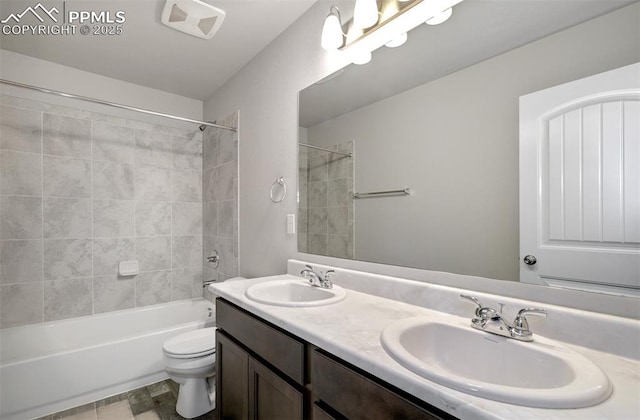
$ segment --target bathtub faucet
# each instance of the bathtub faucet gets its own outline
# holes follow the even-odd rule
[[[204,288],[209,285],[218,281],[214,279],[211,280],[203,281],[202,286]]]

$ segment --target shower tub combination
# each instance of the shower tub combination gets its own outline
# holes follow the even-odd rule
[[[199,298],[79,318],[11,328],[0,330],[0,417],[4,420],[34,418],[108,397],[129,390],[169,378],[164,370],[162,346],[164,341],[178,334],[196,329],[215,326],[213,304],[207,300]]]

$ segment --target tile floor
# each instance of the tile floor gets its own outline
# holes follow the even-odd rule
[[[98,401],[43,417],[37,420],[180,420],[184,418],[175,412],[175,408],[179,385],[170,379],[130,391]],[[197,418],[197,420],[213,420],[215,416],[215,410]]]

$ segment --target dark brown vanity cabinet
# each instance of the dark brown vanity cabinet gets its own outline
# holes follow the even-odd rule
[[[218,420],[227,419],[243,420],[247,419],[278,420],[311,419],[315,420],[348,419],[390,420],[433,419],[452,419],[455,418],[421,401],[283,330],[218,297],[216,301],[217,326],[216,415]]]
[[[304,412],[304,395],[309,393],[305,389],[304,361],[305,343],[272,326],[222,299],[217,299],[216,304],[217,328],[216,337],[216,418],[242,420],[249,419],[302,419],[307,417]]]
[[[319,349],[315,349],[310,353],[311,376],[313,380],[313,392],[315,401],[314,412],[319,411],[319,419],[330,418],[404,420],[452,419],[455,418],[399,390],[393,390],[391,385],[385,384],[363,371]]]

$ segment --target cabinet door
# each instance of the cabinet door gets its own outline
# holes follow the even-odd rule
[[[356,371],[354,367],[348,367],[344,362],[315,349],[311,354],[311,378],[314,393],[316,398],[336,411],[342,416],[354,420],[382,419],[389,420],[426,420],[453,419],[454,417],[447,414],[434,407],[423,407],[387,387],[390,385],[382,385],[370,377]]]
[[[249,418],[258,420],[292,420],[303,419],[303,394],[278,376],[272,371],[253,358],[249,357]]]
[[[248,420],[248,395],[247,391],[248,383],[248,363],[249,357],[247,353],[217,330],[216,336],[216,415],[218,420]]]

